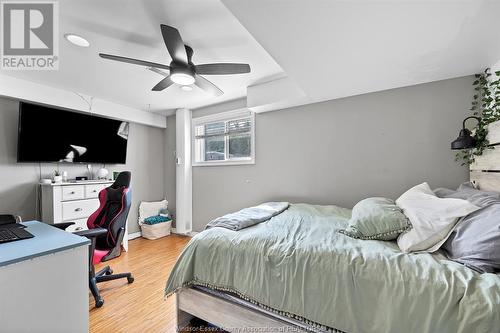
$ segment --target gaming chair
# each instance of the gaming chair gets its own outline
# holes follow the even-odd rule
[[[97,287],[97,283],[116,279],[127,278],[128,283],[132,283],[134,279],[131,273],[126,273],[114,274],[111,268],[108,265],[96,273],[94,265],[100,262],[106,261],[120,256],[121,252],[121,245],[125,232],[126,223],[131,204],[131,190],[130,188],[131,172],[121,172],[111,186],[100,191],[99,196],[100,205],[97,211],[90,216],[87,221],[87,226],[89,230],[85,230],[77,232],[75,234],[89,238],[91,241],[89,252],[89,286],[95,300],[96,307],[101,307],[104,303]],[[75,223],[71,222],[54,224],[57,228],[64,229]]]

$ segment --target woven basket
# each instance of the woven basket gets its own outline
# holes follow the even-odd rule
[[[160,238],[165,236],[170,235],[171,225],[172,220],[167,222],[165,222],[154,224],[155,225],[142,224],[141,227],[141,233],[144,238],[152,240]]]

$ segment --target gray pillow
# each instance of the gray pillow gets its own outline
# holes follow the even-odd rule
[[[470,182],[465,182],[459,185],[459,188],[458,186],[457,191],[481,191],[477,189],[472,182],[468,181]],[[493,192],[488,192],[491,193]]]
[[[438,188],[434,190],[433,191],[437,197],[441,198],[445,198],[455,194],[457,191],[446,188]]]
[[[439,188],[434,190],[435,195],[442,198],[455,198],[467,200],[473,204],[480,207],[485,207],[490,204],[500,202],[500,193],[498,192],[484,191],[476,189],[473,186],[471,182],[467,182],[460,185],[456,191],[444,188]]]
[[[394,240],[403,232],[409,229],[411,225],[408,220],[399,207],[395,205],[394,201],[390,199],[379,197],[375,197],[362,200],[355,205],[352,211],[352,215],[347,229],[338,231],[350,237],[361,239],[390,240]]]
[[[477,200],[478,204],[482,203],[485,206],[491,203],[496,203],[496,201],[500,200],[500,192],[486,191],[476,189],[472,183],[468,182],[461,184],[457,190],[458,192],[463,193],[467,195],[467,200],[472,201]]]
[[[460,198],[465,199],[482,208],[475,212],[468,215],[459,221],[447,240],[442,247],[449,258],[479,272],[487,272],[494,273],[500,271],[500,193],[477,190],[466,184],[462,184],[459,189],[453,193],[447,193],[445,197]]]

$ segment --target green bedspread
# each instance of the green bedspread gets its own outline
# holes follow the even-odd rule
[[[394,242],[353,239],[337,232],[346,225],[350,210],[334,206],[318,206],[303,204],[293,204],[288,210],[266,222],[237,232],[221,228],[205,230],[194,237],[180,256],[168,280],[165,292],[170,295],[182,287],[199,284],[221,290],[231,291],[261,306],[319,324],[339,329],[351,333],[374,332],[393,333],[500,332],[500,276],[493,274],[480,274],[447,259],[441,254],[402,254]]]

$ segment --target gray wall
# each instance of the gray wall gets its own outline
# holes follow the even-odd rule
[[[467,169],[454,162],[454,154],[449,147],[451,141],[457,136],[462,120],[467,113],[472,96],[471,77],[459,78],[307,105],[280,111],[256,115],[256,165],[234,166],[193,167],[193,216],[194,230],[199,231],[214,217],[268,200],[284,200],[317,204],[334,204],[351,208],[360,199],[371,196],[383,196],[395,198],[411,186],[426,181],[433,187],[447,186],[452,188],[468,178]],[[166,151],[170,150],[175,143],[169,140]],[[166,132],[173,130],[171,125]]]
[[[18,113],[18,102],[0,97],[0,213],[13,213],[21,216],[25,220],[36,219],[36,185],[39,179],[39,164],[16,164]],[[110,172],[115,171],[128,170],[132,172],[133,201],[129,217],[129,234],[140,230],[137,224],[138,206],[140,201],[160,200],[164,197],[165,171],[165,130],[132,123],[131,122],[126,165],[106,165]],[[80,165],[60,164],[59,169],[68,171],[70,178],[81,175],[87,175],[86,166]],[[57,164],[42,164],[42,178],[50,178],[53,170],[57,168]],[[102,165],[94,165],[95,172]]]

